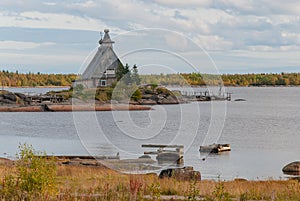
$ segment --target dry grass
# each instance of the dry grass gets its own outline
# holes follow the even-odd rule
[[[159,179],[155,174],[145,175],[132,175],[122,174],[106,168],[78,166],[70,166],[58,165],[57,170],[57,191],[56,195],[47,197],[48,200],[75,200],[74,196],[79,200],[145,200],[144,195],[152,195],[156,193],[158,198],[161,195],[178,195],[187,196],[190,191],[191,185],[193,181],[179,181],[172,179]],[[300,186],[298,180],[284,180],[252,181],[229,181],[223,182],[204,180],[198,182],[194,182],[195,187],[199,196],[206,198],[213,197],[218,186],[223,185],[224,189],[222,191],[229,194],[231,198],[243,200],[276,200],[280,201],[291,200],[300,201]],[[12,173],[14,167],[1,164],[0,167],[0,173],[2,177]],[[154,187],[160,191],[155,193]]]

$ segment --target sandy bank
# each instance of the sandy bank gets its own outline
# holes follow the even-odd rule
[[[104,105],[46,105],[28,106],[24,106],[20,107],[16,106],[1,106],[0,108],[0,112],[63,112],[82,111],[116,111],[137,110],[149,110],[152,108],[148,106],[134,105],[120,104],[116,105],[106,104]]]

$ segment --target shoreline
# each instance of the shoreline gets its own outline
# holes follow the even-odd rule
[[[300,87],[300,85],[269,85],[251,86],[253,85],[248,86],[244,86],[226,85],[221,86],[226,88],[230,87],[234,87],[232,88],[239,87],[244,88],[251,87],[255,88],[256,86],[257,88],[264,87],[275,87],[273,88],[279,87],[283,87],[281,88],[287,87],[285,88],[294,87]],[[3,86],[3,89],[16,88],[71,88],[71,86],[34,86],[13,86],[9,87],[7,86]],[[162,85],[162,86],[174,88],[178,88],[183,87],[183,88],[187,87],[198,88],[217,87],[219,87],[219,85],[190,85],[186,86],[174,85]]]
[[[34,86],[36,87],[32,86],[10,86],[12,87],[7,86],[3,86],[3,89],[16,88],[69,88],[72,86]]]
[[[97,156],[83,155],[46,155],[44,156],[36,156],[39,157],[49,159],[54,158],[58,166],[76,167],[83,168],[87,167],[100,169],[114,171],[118,174],[123,175],[133,175],[137,174],[146,176],[149,175],[154,175],[159,176],[158,170],[162,171],[162,170],[176,168],[172,167],[166,167],[162,169],[154,165],[156,164],[155,160],[146,158],[124,159],[120,159],[119,156],[107,156],[101,155]],[[277,182],[283,182],[292,180],[299,181],[300,186],[300,173],[297,175],[290,175],[286,174],[286,176],[281,178],[277,178],[269,177],[266,179],[249,179],[242,177],[234,177],[231,179],[209,178],[201,179],[196,181],[209,181],[216,182],[220,181],[227,182],[237,182],[235,181],[244,182],[270,182],[268,181]],[[18,160],[17,158],[10,158],[0,157],[0,168],[4,166],[14,166]],[[184,179],[184,181],[193,181],[193,179]],[[164,177],[168,179],[175,177]],[[184,167],[176,167],[180,169]],[[183,166],[186,167],[193,167],[191,166]]]
[[[60,105],[48,104],[50,105],[43,104],[45,105],[40,105],[20,106],[0,106],[0,112],[65,112],[96,111],[123,111],[144,110],[149,110],[153,109],[149,106],[141,105],[133,105],[121,104],[115,105],[111,104],[97,105]]]

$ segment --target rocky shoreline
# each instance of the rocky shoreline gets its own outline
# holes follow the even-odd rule
[[[135,110],[151,110],[151,106],[133,105],[120,104],[116,105],[111,104],[97,105],[74,105],[70,104],[66,105],[52,105],[41,104],[43,105],[38,105],[18,106],[15,105],[11,106],[0,106],[0,112],[63,112],[84,111],[116,111]]]
[[[108,100],[104,101],[98,100],[94,97],[85,98],[85,93],[90,93],[89,91],[83,92],[79,95],[71,90],[56,92],[51,92],[41,95],[35,95],[31,96],[20,93],[15,93],[4,90],[0,90],[0,112],[58,112],[81,111],[98,111],[129,110],[151,110],[151,105],[162,104],[179,104],[185,102],[182,98],[181,94],[177,92],[177,94],[163,87],[154,87],[151,85],[140,88],[140,95],[138,100],[131,99],[130,101],[126,100]]]

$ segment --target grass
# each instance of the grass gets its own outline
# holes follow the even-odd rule
[[[162,195],[180,195],[186,197],[186,200],[195,200],[196,196],[200,196],[207,200],[229,200],[233,199],[248,200],[274,200],[278,201],[293,200],[300,200],[300,186],[298,180],[285,180],[253,181],[230,181],[222,182],[206,180],[197,182],[193,181],[179,181],[172,179],[158,179],[156,175],[128,175],[119,173],[105,168],[77,166],[69,166],[57,165],[56,188],[55,194],[48,194],[48,192],[36,195],[38,200],[47,198],[47,200],[145,200],[143,195],[150,195],[152,200],[159,200]],[[2,183],[4,177],[14,171],[16,167],[8,167],[5,165],[0,165],[0,171],[2,178]]]
[[[52,201],[56,200],[67,201],[79,200],[86,201],[92,200],[115,201],[123,201],[154,200],[152,201],[166,200],[165,195],[172,195],[181,196],[184,200],[193,201],[200,199],[206,201],[226,201],[237,200],[244,201],[249,200],[296,201],[300,201],[300,187],[299,180],[279,180],[257,181],[236,180],[232,181],[214,181],[210,180],[196,181],[179,181],[171,178],[159,179],[156,174],[137,175],[122,174],[101,166],[79,166],[63,165],[57,162],[55,158],[51,157],[45,157],[45,153],[35,152],[32,147],[25,144],[19,146],[18,160],[13,163],[4,159],[0,160],[0,200],[3,201],[7,200],[11,201],[18,200],[47,200]]]

